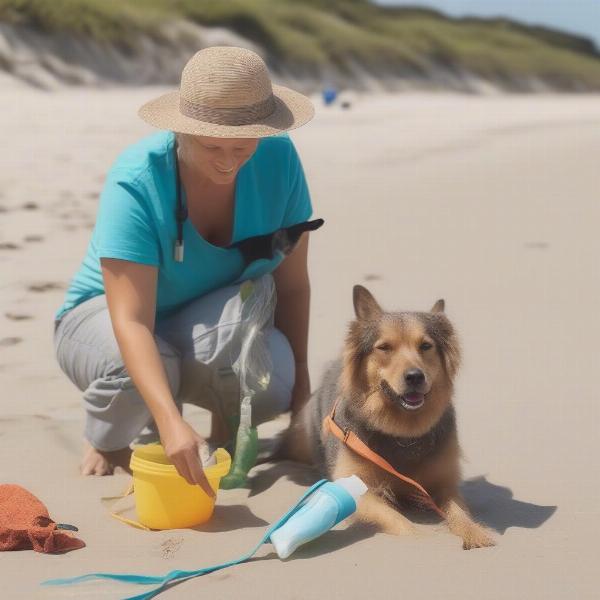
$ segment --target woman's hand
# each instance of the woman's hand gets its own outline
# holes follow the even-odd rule
[[[199,448],[205,441],[183,418],[179,418],[159,427],[161,442],[169,459],[176,468],[179,474],[186,479],[190,485],[198,484],[213,499],[215,494],[206,478],[199,455]]]
[[[296,363],[295,383],[292,392],[291,406],[292,414],[296,414],[306,403],[310,396],[311,391],[310,386],[310,380],[308,368],[306,363]]]

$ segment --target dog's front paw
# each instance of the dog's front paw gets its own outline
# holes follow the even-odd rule
[[[496,542],[490,531],[483,527],[478,525],[470,526],[463,535],[463,549],[468,550],[477,548],[496,546]]]

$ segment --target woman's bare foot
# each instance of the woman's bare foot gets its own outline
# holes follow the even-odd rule
[[[85,440],[83,458],[80,467],[81,474],[85,476],[94,475],[102,476],[107,475],[112,475],[116,467],[120,467],[130,473],[129,463],[131,455],[131,448],[125,448],[120,450],[109,452],[100,451],[92,447],[90,443]]]

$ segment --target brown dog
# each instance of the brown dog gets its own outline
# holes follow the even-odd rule
[[[356,474],[368,485],[369,490],[359,501],[356,515],[359,520],[376,524],[387,533],[404,534],[413,530],[413,524],[397,509],[400,502],[416,492],[414,487],[391,475],[346,447],[322,428],[323,420],[338,398],[335,420],[343,428],[349,428],[399,472],[417,481],[427,490],[446,517],[450,531],[462,538],[464,549],[491,546],[495,543],[487,530],[472,520],[459,493],[461,452],[458,441],[452,397],[453,383],[460,361],[460,352],[454,329],[444,313],[444,300],[439,300],[429,313],[413,312],[388,313],[383,311],[368,290],[356,285],[353,291],[356,320],[351,323],[342,359],[332,364],[325,376],[323,384],[294,419],[284,438],[283,454],[293,460],[315,464],[330,479]]]

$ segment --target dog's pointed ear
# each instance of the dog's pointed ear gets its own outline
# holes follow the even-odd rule
[[[443,313],[445,309],[445,303],[444,299],[439,299],[434,305],[431,310],[430,312],[433,313]]]
[[[381,317],[383,311],[371,293],[364,287],[356,284],[353,289],[353,301],[356,317],[360,320],[373,320]]]

